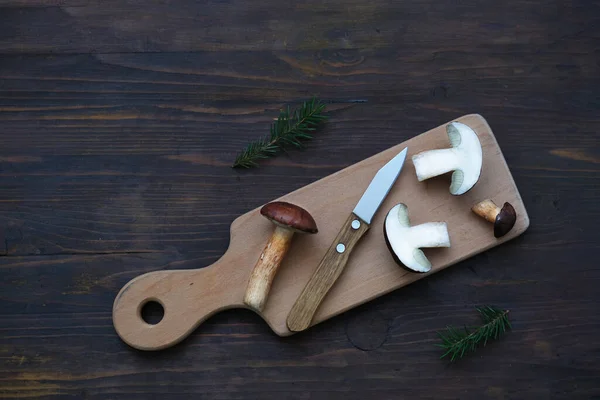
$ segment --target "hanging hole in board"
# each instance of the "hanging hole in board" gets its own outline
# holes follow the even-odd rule
[[[154,300],[147,300],[142,306],[140,311],[141,317],[145,322],[151,325],[155,325],[159,323],[163,319],[164,315],[164,307],[158,301]]]

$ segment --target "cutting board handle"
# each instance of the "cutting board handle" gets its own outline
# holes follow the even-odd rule
[[[235,274],[235,264],[225,256],[214,264],[200,269],[184,270],[157,271],[144,274],[129,281],[120,291],[116,297],[113,306],[113,324],[119,336],[132,347],[143,350],[159,350],[173,345],[185,338],[199,325],[213,314],[229,308],[244,307],[242,303],[243,292],[235,289],[240,285],[231,285],[227,277]],[[142,307],[151,300],[163,306],[164,316],[157,324],[149,324],[142,319]]]

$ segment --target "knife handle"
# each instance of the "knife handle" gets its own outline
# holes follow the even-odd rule
[[[353,213],[351,213],[322,259],[320,263],[301,293],[291,310],[287,318],[287,326],[290,331],[300,331],[309,327],[312,321],[314,315],[325,296],[341,274],[347,262],[352,251],[358,242],[369,229],[369,225]]]

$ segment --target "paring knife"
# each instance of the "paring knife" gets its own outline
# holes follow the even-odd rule
[[[290,331],[301,331],[309,327],[314,315],[325,296],[341,274],[354,247],[369,229],[373,217],[393,186],[402,169],[407,153],[407,148],[405,148],[377,172],[359,201],[339,232],[293,306],[287,318],[287,326]]]

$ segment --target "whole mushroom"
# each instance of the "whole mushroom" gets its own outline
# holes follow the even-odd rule
[[[452,195],[462,195],[471,189],[477,182],[480,176],[482,165],[482,148],[477,135],[470,127],[462,123],[456,122],[451,122],[446,126],[447,132],[451,147],[444,149],[437,149],[425,151],[415,155],[412,158],[418,180],[422,181],[453,171],[451,182],[449,190]]]
[[[496,205],[492,200],[486,199],[476,204],[472,207],[472,211],[479,216],[494,224],[494,236],[497,238],[504,236],[512,229],[516,221],[516,212],[513,206],[509,202],[505,202],[501,208]]]
[[[296,205],[281,201],[275,201],[267,204],[261,208],[260,213],[274,223],[275,227],[253,269],[245,292],[244,303],[256,311],[263,311],[274,278],[291,244],[292,239],[295,233],[305,233],[314,234],[319,232],[315,221],[308,211]]]

